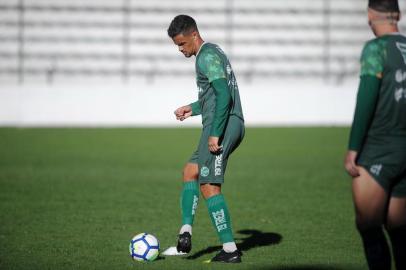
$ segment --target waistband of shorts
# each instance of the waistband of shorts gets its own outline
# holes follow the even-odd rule
[[[387,136],[372,135],[374,136],[368,135],[365,141],[365,144],[370,144],[378,146],[381,146],[389,148],[391,147],[398,148],[406,148],[406,135],[385,135]]]

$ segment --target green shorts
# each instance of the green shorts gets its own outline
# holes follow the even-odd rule
[[[397,197],[406,197],[406,147],[367,143],[363,148],[358,159],[357,164],[365,168],[371,175],[385,190],[390,196]]]
[[[208,141],[211,125],[204,127],[200,139],[198,147],[189,160],[190,163],[198,164],[199,172],[198,183],[209,183],[222,184],[224,181],[224,176],[226,169],[229,156],[239,145],[243,139],[245,131],[244,122],[239,118],[235,116],[230,116],[229,120],[226,127],[223,138],[220,138],[219,145],[223,147],[221,152],[215,154],[210,152],[208,148]]]

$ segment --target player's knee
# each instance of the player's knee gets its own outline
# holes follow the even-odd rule
[[[213,184],[204,184],[200,185],[200,190],[204,198],[207,199],[216,195],[220,194],[221,192],[221,185]]]
[[[387,229],[389,235],[392,239],[394,238],[398,239],[402,239],[402,241],[406,241],[406,224],[402,224],[404,225],[399,225],[395,227],[391,227],[390,229]]]
[[[356,227],[359,232],[361,232],[372,229],[373,228],[381,228],[383,224],[382,223],[378,218],[369,216],[363,216],[359,214],[357,214],[356,219]]]
[[[197,177],[189,171],[185,170],[182,173],[182,178],[184,182],[195,180],[197,179]]]
[[[184,168],[182,172],[183,181],[188,181],[197,180],[198,176],[198,171],[197,166],[194,166],[187,164]]]
[[[406,220],[405,222],[404,217],[400,218],[392,218],[388,217],[386,221],[385,226],[386,230],[389,231],[394,230],[400,227],[406,227]]]
[[[389,207],[386,218],[385,222],[385,226],[387,230],[391,230],[406,225],[406,202],[403,201],[403,199],[397,202],[400,202],[396,204],[392,199],[392,201]]]
[[[391,235],[392,234],[398,232],[402,232],[404,237],[405,237],[406,237],[406,224],[385,224],[386,231]]]

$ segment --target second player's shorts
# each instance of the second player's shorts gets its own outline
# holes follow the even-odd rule
[[[222,184],[224,181],[224,176],[226,169],[229,155],[237,148],[243,139],[245,131],[244,126],[244,122],[239,118],[235,116],[230,116],[222,139],[219,143],[223,150],[215,154],[210,152],[208,148],[208,142],[211,126],[212,125],[204,127],[202,133],[197,150],[193,154],[189,161],[189,162],[198,164],[199,172],[198,182],[201,184],[208,183]]]
[[[367,143],[363,148],[358,159],[357,164],[365,168],[370,174],[385,190],[390,196],[397,197],[406,197],[406,147],[399,147],[399,145],[395,146],[378,144]]]

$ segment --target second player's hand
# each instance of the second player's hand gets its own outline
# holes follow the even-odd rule
[[[177,120],[183,121],[184,120],[192,115],[192,110],[191,106],[187,105],[185,106],[179,107],[179,108],[175,110],[174,114],[175,114]]]
[[[357,152],[352,150],[349,150],[346,155],[344,163],[345,168],[349,175],[353,177],[353,178],[359,176],[360,174],[358,168],[356,164]]]
[[[221,147],[218,145],[219,139],[219,137],[216,137],[210,136],[208,140],[208,147],[210,152],[215,153],[219,153],[217,152],[221,151]]]

